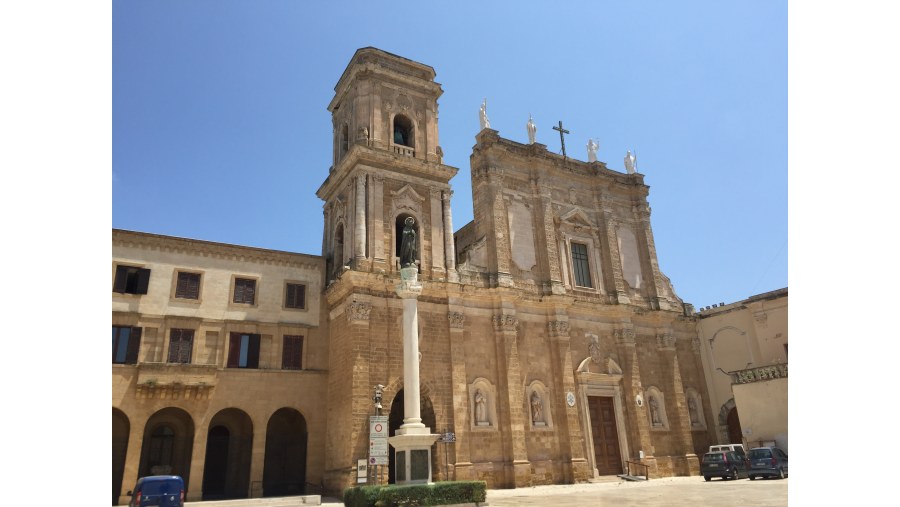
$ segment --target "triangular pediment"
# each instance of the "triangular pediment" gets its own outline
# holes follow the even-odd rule
[[[391,191],[391,194],[395,200],[405,197],[412,199],[415,202],[424,202],[425,198],[416,192],[409,184],[405,184],[404,186],[399,189],[395,191]]]
[[[561,217],[561,221],[568,224],[579,227],[594,227],[587,214],[581,208],[575,208]]]

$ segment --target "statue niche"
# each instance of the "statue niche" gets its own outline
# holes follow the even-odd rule
[[[421,271],[421,237],[419,223],[415,218],[408,214],[402,213],[396,217],[394,230],[395,244],[395,251],[401,268],[412,267],[417,267]]]

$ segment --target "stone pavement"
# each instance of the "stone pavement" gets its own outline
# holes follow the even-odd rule
[[[653,479],[649,481],[630,482],[611,478],[592,483],[568,485],[537,486],[528,488],[487,490],[487,502],[490,507],[525,506],[583,507],[589,506],[694,507],[741,504],[747,504],[756,507],[786,507],[788,503],[788,480],[767,479],[728,481],[717,479],[707,482],[700,476]],[[268,507],[265,499],[250,499],[228,502],[235,506]],[[344,506],[339,498],[321,497],[321,504],[331,507]],[[218,502],[191,502],[185,505],[197,507],[227,507],[212,505]],[[302,505],[298,497],[293,497],[278,505]]]

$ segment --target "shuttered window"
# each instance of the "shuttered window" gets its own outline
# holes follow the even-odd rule
[[[286,283],[285,302],[285,308],[304,309],[305,307],[305,284]]]
[[[180,363],[189,364],[191,361],[194,332],[192,329],[171,329],[170,334],[170,339],[168,359],[168,363]]]
[[[113,292],[133,294],[147,294],[150,274],[150,270],[148,269],[130,266],[118,265],[116,271]]]
[[[260,334],[252,334],[231,332],[230,338],[227,367],[232,368],[258,368],[260,348]]]
[[[282,369],[291,370],[302,370],[303,336],[291,335],[284,335],[283,340]]]
[[[241,278],[236,278],[235,281],[233,303],[249,304],[255,304],[256,280]]]
[[[199,298],[201,277],[200,273],[178,272],[176,284],[175,296],[176,298],[197,300]]]
[[[587,245],[576,243],[571,243],[572,253],[572,262],[576,286],[592,288],[588,256]]]
[[[136,364],[140,345],[142,329],[138,327],[112,326],[112,362],[115,364]]]

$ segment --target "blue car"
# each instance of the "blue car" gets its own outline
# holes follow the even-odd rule
[[[138,480],[133,491],[127,492],[131,497],[128,507],[145,507],[149,506],[168,507],[183,507],[185,496],[184,480],[179,476],[171,475],[145,476]]]
[[[760,447],[749,450],[748,459],[750,464],[749,477],[751,481],[759,477],[777,477],[782,479],[788,476],[788,456],[780,449],[776,447]]]

